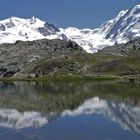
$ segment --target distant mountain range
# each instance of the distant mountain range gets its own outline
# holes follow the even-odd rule
[[[12,17],[8,19],[0,21],[0,44],[7,43],[14,43],[18,40],[25,41],[29,41],[43,39],[45,38],[50,39],[59,39],[68,40],[70,39],[76,42],[81,46],[83,47],[83,49],[90,53],[93,53],[107,46],[113,45],[116,43],[120,44],[121,43],[125,43],[131,40],[133,40],[140,37],[140,5],[137,5],[131,9],[119,12],[119,14],[114,18],[102,24],[99,28],[93,29],[80,29],[72,27],[67,28],[65,29],[56,27],[56,26],[48,22],[42,21],[39,19],[34,17],[27,19],[20,18],[16,17]]]

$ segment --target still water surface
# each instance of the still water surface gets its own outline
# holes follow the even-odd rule
[[[56,83],[14,82],[0,82],[0,140],[126,140],[140,140],[140,87],[138,86],[125,85],[110,83],[97,82],[91,83]]]

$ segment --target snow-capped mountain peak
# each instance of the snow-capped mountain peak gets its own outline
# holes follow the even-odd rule
[[[52,24],[47,21],[46,22],[39,19],[35,17],[32,17],[28,19],[20,18],[16,17],[12,17],[8,19],[0,21],[0,44],[5,43],[13,43],[17,41],[17,40],[28,41],[36,40],[45,38],[49,39],[53,39],[57,38],[62,39],[66,39],[64,40],[70,39],[76,42],[86,50],[87,52],[92,53],[96,52],[101,49],[107,46],[112,45],[116,43],[125,43],[129,41],[140,37],[140,5],[137,5],[133,8],[122,11],[120,11],[116,17],[110,20],[103,23],[99,28],[93,29],[80,29],[73,27],[69,27],[65,29],[56,27],[56,26]]]
[[[34,17],[27,19],[15,17],[11,17],[8,19],[0,21],[0,24],[2,24],[7,28],[9,28],[17,26],[17,27],[21,25],[24,26],[39,27],[44,25],[44,22],[39,19]],[[11,24],[14,26],[7,26]]]
[[[138,5],[133,8],[119,13],[117,17],[115,18],[114,19],[106,35],[107,40],[109,38],[113,41],[117,42],[118,43],[125,43],[129,41],[130,40],[135,39],[139,37],[140,37],[140,32],[139,34],[140,30],[140,5]]]
[[[112,45],[116,43],[120,44],[121,43],[125,43],[131,40],[133,40],[140,37],[140,5],[136,5],[134,8],[125,10],[124,11],[120,11],[116,17],[102,24],[99,28],[91,30],[90,28],[88,31],[84,31],[85,29],[79,31],[75,29],[70,31],[69,27],[65,30],[65,34],[70,38],[78,43],[88,52],[92,53],[97,51],[107,46]],[[76,33],[73,33],[74,32]]]
[[[17,40],[28,41],[28,40],[30,41],[45,38],[45,37],[56,33],[57,32],[59,32],[59,28],[53,25],[48,22],[41,21],[40,19],[33,17],[32,17],[28,19],[21,18],[15,17],[11,17],[11,18],[4,20],[0,21],[0,43],[13,43],[17,41]]]

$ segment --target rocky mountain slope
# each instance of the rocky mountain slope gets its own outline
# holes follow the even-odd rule
[[[0,45],[0,77],[10,77],[12,76],[22,78],[28,78],[42,76],[53,75],[73,75],[71,74],[78,75],[131,75],[140,74],[140,65],[139,61],[140,57],[140,39],[135,40],[128,43],[105,48],[97,53],[91,54],[87,53],[76,43],[72,41],[65,41],[57,39],[52,40],[42,39],[43,40],[29,41],[25,42],[19,41],[13,44],[4,44]]]
[[[59,64],[56,63],[50,64],[51,66],[47,68],[46,67],[45,74],[42,70],[35,68],[37,65],[49,62],[50,60],[52,61],[56,59],[57,60],[61,60],[62,65],[65,65],[63,64],[63,60],[64,60],[71,57],[73,55],[77,54],[77,53],[82,55],[82,53],[86,53],[79,45],[74,42],[70,41],[65,41],[56,39],[54,40],[49,40],[45,39],[43,40],[34,41],[30,42],[31,41],[26,42],[18,41],[14,44],[4,44],[0,46],[0,76],[4,77],[8,77],[13,76],[16,74],[24,74],[26,75],[30,73],[35,73],[39,75],[47,75],[51,71],[53,72],[55,68],[57,68]],[[35,71],[32,70],[36,69],[35,70]],[[73,63],[75,62],[70,62]]]
[[[129,43],[123,44],[114,44],[116,45],[106,47],[99,51],[99,52],[113,54],[118,54],[122,55],[126,54],[127,55],[140,56],[140,39],[136,39],[134,40],[127,42]]]
[[[80,29],[72,27],[67,28],[65,29],[56,27],[56,26],[48,22],[41,21],[40,19],[34,17],[27,19],[12,17],[8,19],[0,21],[0,44],[5,43],[14,43],[18,40],[26,41],[30,41],[35,40],[47,38],[48,39],[59,39],[66,40],[70,39],[76,42],[81,46],[83,47],[83,49],[90,53],[96,52],[101,49],[107,46],[114,45],[116,42],[120,44],[121,43],[125,43],[129,41],[140,37],[140,5],[136,5],[136,6],[130,9],[123,11],[119,12],[119,14],[114,18],[102,24],[99,28],[93,29]]]

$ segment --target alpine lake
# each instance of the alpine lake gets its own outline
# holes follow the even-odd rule
[[[56,81],[48,82],[39,82],[31,81],[27,82],[21,81],[1,81],[0,84],[0,140],[140,140],[140,85],[116,83],[112,81],[108,81],[70,82],[60,82]]]

